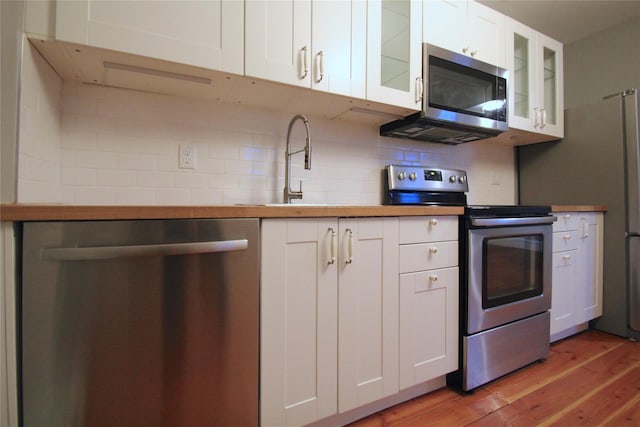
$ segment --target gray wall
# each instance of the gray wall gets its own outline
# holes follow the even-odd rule
[[[565,124],[565,137],[563,141],[522,147],[518,148],[519,196],[521,204],[605,204],[608,208],[605,218],[604,316],[593,324],[598,328],[621,335],[626,335],[626,316],[627,298],[625,269],[622,260],[625,256],[624,235],[624,203],[622,159],[622,144],[620,132],[619,100],[603,101],[601,97],[630,88],[640,88],[640,19],[634,19],[611,29],[564,46]]]

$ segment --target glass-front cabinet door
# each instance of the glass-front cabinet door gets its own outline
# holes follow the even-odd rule
[[[548,135],[560,138],[563,136],[563,75],[562,44],[541,34],[530,28],[512,19],[507,18],[507,66],[510,72],[509,97],[509,126],[515,128]]]
[[[562,137],[564,129],[563,122],[563,48],[562,44],[542,34],[537,34],[537,49],[536,54],[538,61],[538,96],[542,101],[539,102],[540,114],[540,124],[541,132],[547,134]]]
[[[421,109],[422,97],[422,52],[421,48],[422,30],[422,1],[410,0],[370,0],[368,4],[367,55],[367,99],[416,110]]]

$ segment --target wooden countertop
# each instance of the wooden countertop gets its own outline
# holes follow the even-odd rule
[[[464,211],[462,207],[444,206],[352,206],[335,205],[315,206],[294,205],[284,206],[242,205],[199,206],[82,206],[60,205],[16,204],[5,204],[0,206],[0,221],[102,220],[149,219],[184,219],[207,218],[279,218],[312,217],[366,217],[439,215],[461,215]]]
[[[608,208],[604,205],[552,205],[552,212],[606,212]]]
[[[29,204],[2,204],[0,208],[0,221],[104,220],[147,219],[184,219],[207,218],[279,218],[312,217],[366,217],[441,215],[462,215],[464,211],[463,207],[449,206],[385,206],[381,205],[361,206],[328,205],[320,206],[291,205],[287,206],[243,205],[197,206],[92,206]],[[581,212],[605,212],[608,208],[603,205],[552,205],[552,212],[576,211]]]

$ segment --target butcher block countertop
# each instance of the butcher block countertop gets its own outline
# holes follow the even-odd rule
[[[604,205],[552,205],[552,212],[606,212],[608,208]]]
[[[447,206],[356,206],[334,205],[290,205],[286,206],[252,205],[188,206],[92,206],[13,204],[0,205],[0,220],[5,221],[104,220],[155,219],[235,218],[274,218],[317,217],[372,217],[438,215],[461,215],[464,211],[463,207]]]
[[[190,206],[109,206],[52,205],[38,204],[2,204],[0,208],[0,221],[50,221],[73,220],[123,220],[146,219],[185,219],[208,218],[269,218],[324,217],[377,217],[400,216],[445,215],[462,215],[464,211],[463,207],[453,206],[385,206],[381,205],[361,206],[330,205],[248,205]],[[602,205],[553,205],[552,212],[581,211],[605,212],[607,208]]]

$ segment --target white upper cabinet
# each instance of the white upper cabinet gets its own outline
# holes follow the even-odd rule
[[[367,63],[366,98],[370,100],[417,110],[421,109],[422,97],[422,60],[421,37],[422,26],[421,22],[422,10],[422,2],[413,0],[368,0],[367,5]]]
[[[562,44],[512,19],[507,18],[507,48],[508,68],[511,76],[509,88],[509,123],[510,127],[552,136],[562,139],[564,132],[563,101],[563,48]]]
[[[311,1],[307,0],[267,1],[247,0],[245,11],[246,32],[245,37],[245,75],[360,98],[365,98],[366,64],[366,3],[362,1]]]
[[[57,1],[55,38],[59,40],[129,53],[169,61],[240,74],[243,70],[244,1],[231,0],[191,1],[113,1],[84,0],[80,1]]]
[[[425,0],[423,6],[423,41],[456,52],[463,54],[500,67],[506,67],[505,43],[505,16],[495,10],[471,0]]]

